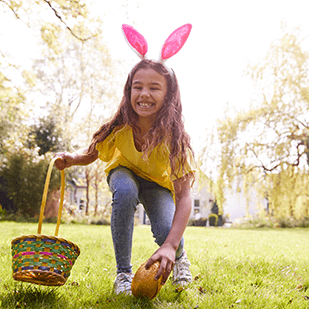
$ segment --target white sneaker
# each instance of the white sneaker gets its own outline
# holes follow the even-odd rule
[[[131,285],[134,275],[131,273],[119,273],[116,278],[114,282],[114,290],[115,294],[126,293],[124,294],[130,295],[132,294],[131,289]]]
[[[183,255],[180,259],[176,261],[173,270],[173,275],[172,279],[174,285],[178,285],[185,286],[192,282],[192,276],[189,268],[191,264],[187,257],[187,255],[185,251]]]

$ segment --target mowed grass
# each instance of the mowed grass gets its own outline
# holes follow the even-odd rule
[[[137,299],[132,296],[116,296],[113,292],[113,282],[116,276],[115,263],[109,226],[61,225],[59,235],[79,245],[81,254],[74,266],[70,277],[64,286],[55,288],[17,282],[12,279],[10,243],[17,236],[36,233],[37,225],[6,222],[0,222],[0,308],[149,308],[291,308],[309,308],[309,278],[308,274],[309,244],[309,229],[269,229],[251,230],[195,227],[188,227],[185,234],[186,250],[192,265],[193,283],[183,290],[177,289],[169,281],[154,300]],[[136,226],[134,234],[132,261],[134,272],[141,263],[147,260],[156,249],[149,226]],[[43,224],[43,234],[53,235],[55,224]]]

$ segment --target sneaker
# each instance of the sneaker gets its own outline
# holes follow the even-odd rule
[[[124,294],[130,295],[132,294],[131,289],[131,285],[134,275],[131,273],[119,273],[116,278],[114,282],[114,290],[115,294],[126,293]]]
[[[192,282],[192,276],[189,268],[191,264],[187,257],[185,250],[183,255],[180,259],[176,261],[173,270],[173,276],[172,280],[174,285],[178,285],[185,286],[190,283]]]

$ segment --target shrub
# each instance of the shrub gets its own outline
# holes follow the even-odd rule
[[[207,220],[206,218],[200,218],[202,219],[194,220],[189,220],[188,225],[189,226],[206,226]]]
[[[218,215],[214,213],[212,213],[210,214],[208,220],[209,218],[209,225],[212,226],[217,226],[218,222]]]
[[[21,152],[15,153],[8,156],[6,161],[0,171],[0,177],[5,180],[1,183],[1,191],[6,192],[7,197],[11,200],[14,206],[15,213],[9,217],[19,217],[19,221],[28,220],[31,218],[37,218],[39,215],[42,197],[49,161],[50,160],[42,159],[38,160],[36,156]],[[60,173],[53,172],[50,181],[49,190],[52,190],[60,185]]]
[[[257,218],[240,223],[236,224],[233,224],[233,227],[244,228],[290,228],[301,227],[306,228],[304,227],[309,227],[309,218],[305,217],[301,219],[297,219],[292,217],[283,217],[279,218],[271,217],[264,217],[260,218]]]

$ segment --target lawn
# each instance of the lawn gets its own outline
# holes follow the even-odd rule
[[[136,299],[132,296],[116,296],[113,292],[113,282],[115,278],[115,263],[109,226],[61,225],[59,235],[79,245],[81,254],[74,266],[70,277],[65,285],[57,288],[47,287],[17,282],[12,279],[10,241],[17,236],[36,233],[37,224],[0,222],[0,266],[0,308],[135,308],[267,308],[309,308],[309,285],[308,266],[309,248],[308,243],[309,229],[264,229],[254,230],[194,227],[188,227],[185,234],[187,254],[192,264],[191,268],[194,279],[193,283],[183,290],[177,290],[169,281],[161,290],[158,296],[152,301]],[[155,251],[156,245],[153,241],[149,226],[137,226],[135,230],[132,262],[134,271]],[[55,224],[43,224],[43,234],[53,235]]]

